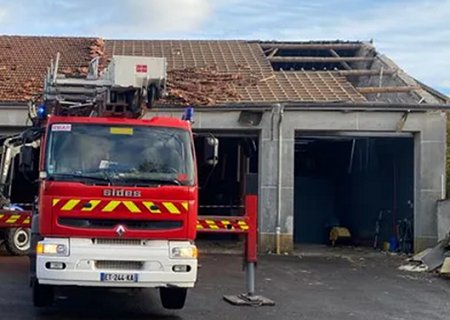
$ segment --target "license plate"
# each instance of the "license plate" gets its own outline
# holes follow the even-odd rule
[[[138,282],[138,274],[118,273],[101,273],[100,276],[100,280],[104,282]]]

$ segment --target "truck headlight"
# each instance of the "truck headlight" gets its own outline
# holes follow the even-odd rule
[[[198,251],[196,246],[193,245],[189,246],[171,247],[170,258],[174,258],[177,259],[177,258],[184,259],[196,259],[198,256]]]
[[[38,254],[49,255],[64,256],[68,256],[69,255],[69,251],[68,246],[64,244],[50,243],[38,242],[36,249],[36,253]]]

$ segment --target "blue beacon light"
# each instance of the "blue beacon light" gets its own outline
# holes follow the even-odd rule
[[[37,117],[42,120],[47,118],[46,106],[43,104],[39,106],[37,110]]]
[[[187,107],[185,110],[185,111],[182,118],[183,120],[193,122],[194,114],[194,108],[192,107]]]

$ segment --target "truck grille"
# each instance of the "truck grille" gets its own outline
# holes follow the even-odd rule
[[[63,218],[58,218],[58,223],[63,226],[90,229],[111,229],[118,225],[122,225],[126,228],[130,230],[165,230],[178,229],[183,226],[183,221],[163,220],[133,220],[99,219],[71,218]]]
[[[143,241],[138,239],[109,239],[99,238],[97,239],[92,239],[93,244],[98,245],[109,245],[128,246],[138,246],[143,245]]]
[[[140,270],[143,268],[144,264],[143,262],[137,261],[119,261],[99,260],[101,261],[96,261],[95,264],[96,269],[119,270]]]

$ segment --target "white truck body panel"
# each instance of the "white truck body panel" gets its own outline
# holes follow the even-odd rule
[[[108,66],[104,71],[101,77],[102,80],[110,81],[113,87],[122,87],[126,88],[131,87],[139,88],[147,84],[165,80],[167,76],[167,65],[166,58],[158,57],[125,56],[120,56],[114,55]]]

